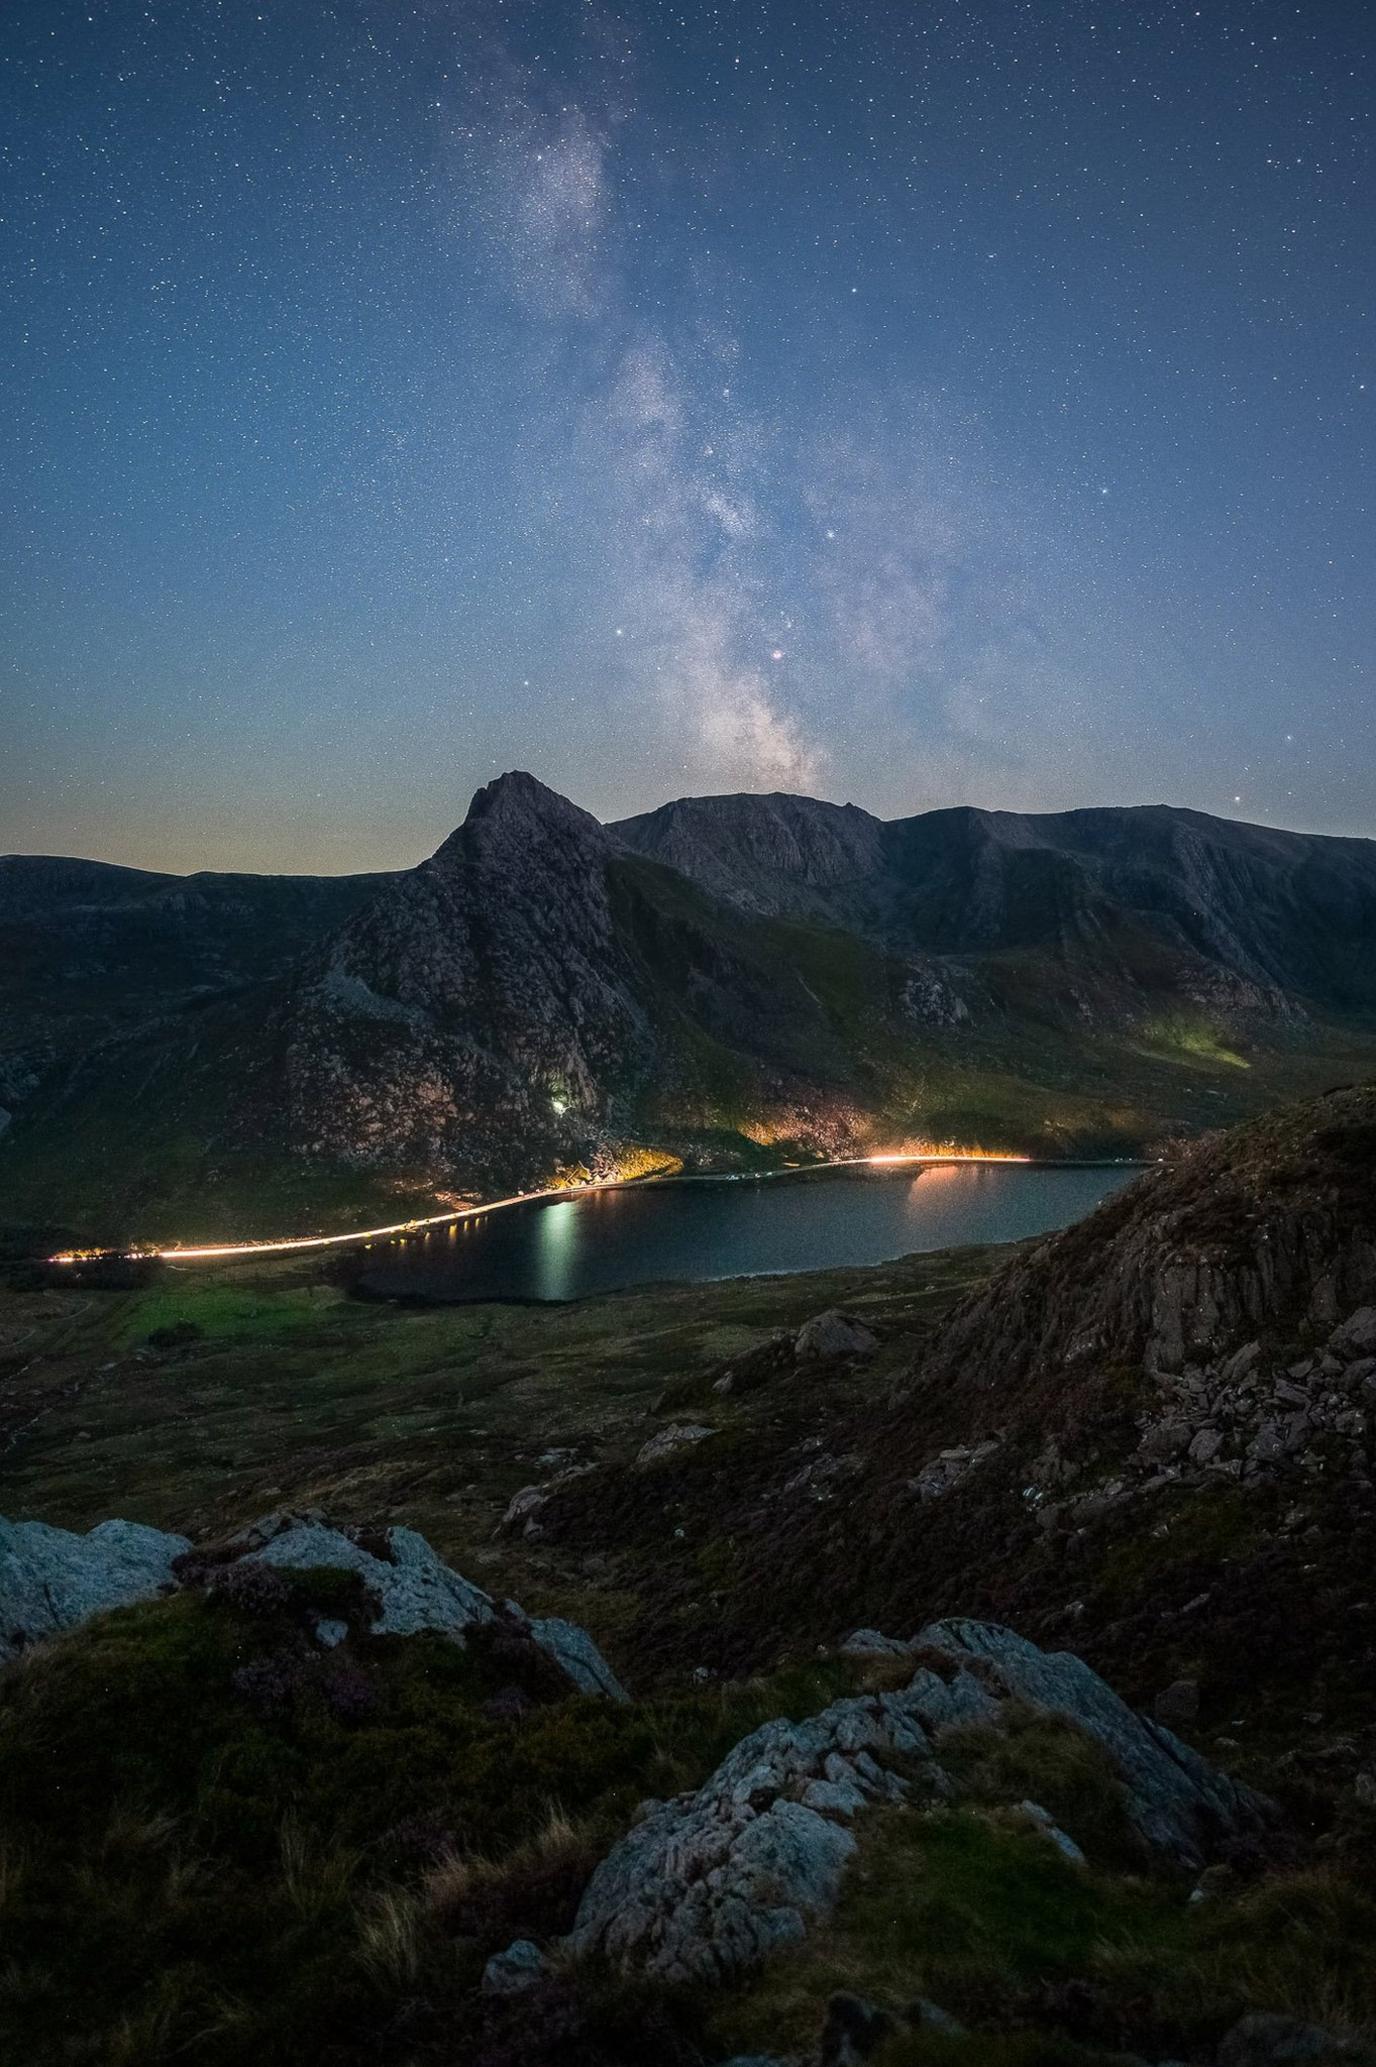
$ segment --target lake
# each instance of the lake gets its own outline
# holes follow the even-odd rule
[[[698,1179],[626,1186],[508,1208],[359,1252],[350,1276],[362,1295],[458,1302],[497,1300],[561,1302],[644,1283],[696,1281],[873,1264],[916,1252],[1021,1239],[1071,1224],[1138,1173],[1127,1166],[938,1164],[900,1169],[846,1167],[769,1177]]]

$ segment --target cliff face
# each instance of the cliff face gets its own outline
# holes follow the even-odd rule
[[[1358,1086],[1226,1136],[1179,1147],[1154,1171],[1078,1224],[1016,1261],[947,1323],[939,1349],[924,1367],[925,1380],[994,1388],[1061,1383],[1067,1372],[1112,1363],[1142,1364],[1152,1374],[1173,1374],[1237,1348],[1251,1335],[1328,1329],[1376,1296],[1376,1095]]]
[[[525,775],[502,778],[479,793],[465,823],[428,862],[389,885],[333,938],[288,1010],[286,1024],[287,1128],[309,1150],[366,1159],[382,1156],[434,1166],[454,1159],[499,1170],[511,1164],[514,1143],[526,1168],[606,1127],[620,1097],[646,1067],[651,1043],[631,961],[613,920],[608,881],[611,846],[599,823]]]

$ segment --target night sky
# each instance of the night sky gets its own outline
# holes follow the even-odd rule
[[[896,815],[956,801],[1025,809],[1153,800],[1321,831],[1376,834],[1372,64],[1373,12],[1355,0],[1123,6],[1100,0],[912,0],[626,6],[385,0],[7,0],[0,23],[0,553],[0,849],[86,854],[150,867],[333,870],[410,864],[446,836],[478,784],[519,765],[608,818],[690,792],[792,788]]]

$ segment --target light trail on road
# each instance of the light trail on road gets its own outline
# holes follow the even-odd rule
[[[292,1253],[403,1236],[467,1220],[481,1215],[550,1199],[574,1198],[627,1186],[674,1182],[676,1177],[595,1180],[580,1184],[548,1187],[433,1215],[417,1217],[379,1227],[335,1233],[268,1238],[229,1243],[134,1247],[119,1253],[128,1258],[146,1257],[169,1262],[214,1261]],[[1031,1164],[1032,1156],[975,1149],[933,1149],[887,1152],[757,1172],[719,1174],[772,1177],[845,1167],[953,1164]],[[112,1254],[108,1248],[63,1251],[46,1259],[52,1265],[72,1265]]]

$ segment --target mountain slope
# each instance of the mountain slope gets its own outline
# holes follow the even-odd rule
[[[895,951],[959,956],[1050,954],[1063,964],[1096,965],[1144,996],[1169,976],[1186,998],[1282,1013],[1297,1001],[1321,1010],[1376,1012],[1376,844],[1246,826],[1160,805],[1027,816],[959,807],[884,824],[860,811],[796,798],[739,796],[685,800],[611,829],[632,850],[665,859],[726,901],[770,916],[811,916],[862,930]]]

